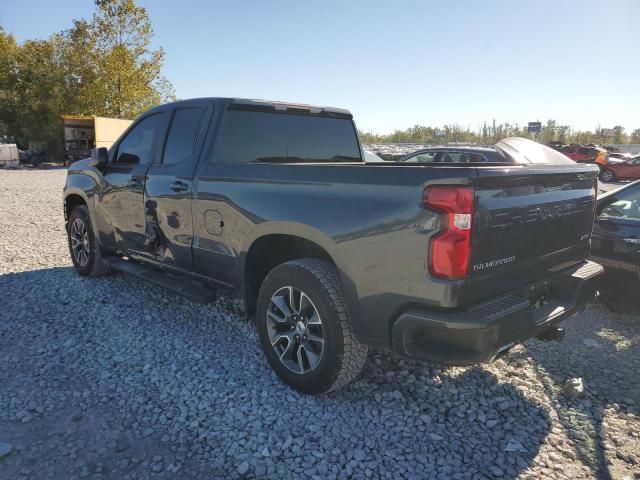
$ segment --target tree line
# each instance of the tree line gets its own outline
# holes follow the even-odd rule
[[[20,44],[0,26],[0,141],[16,142],[22,148],[27,148],[31,140],[47,142],[49,154],[62,155],[60,115],[91,115],[131,119],[153,106],[175,99],[173,85],[161,74],[165,54],[162,48],[152,49],[153,28],[146,9],[136,5],[134,0],[95,0],[96,9],[91,19],[75,19],[69,28],[44,40],[27,40]],[[455,124],[438,127],[417,125],[385,135],[361,132],[363,143],[417,143],[470,142],[491,144],[510,136],[532,137],[521,125],[495,122],[480,124],[475,130]],[[640,128],[626,134],[623,127],[615,127],[613,134],[599,127],[591,131],[581,131],[558,125],[555,120],[548,120],[535,139],[543,142],[558,141],[565,143],[640,143]]]
[[[360,132],[362,142],[367,144],[400,143],[408,143],[431,144],[455,142],[486,144],[494,144],[504,138],[515,136],[533,139],[544,143],[554,141],[560,142],[564,144],[583,144],[592,143],[604,145],[609,144],[617,144],[640,143],[640,129],[635,129],[630,133],[626,133],[623,127],[617,126],[611,131],[598,127],[591,131],[574,130],[567,126],[559,126],[555,120],[548,120],[542,127],[540,132],[534,136],[528,132],[527,126],[523,126],[508,123],[484,122],[476,129],[464,128],[456,124],[437,127],[416,125],[404,130],[397,130],[392,133],[379,135],[368,132]]]
[[[146,9],[135,4],[134,0],[95,0],[96,11],[90,20],[80,19],[73,20],[71,27],[44,40],[27,40],[20,44],[0,26],[0,140],[17,142],[21,148],[27,148],[30,140],[46,141],[52,154],[61,154],[61,115],[91,115],[131,119],[151,107],[175,98],[173,86],[161,73],[165,53],[161,48],[153,50],[150,45],[153,36],[153,29]]]

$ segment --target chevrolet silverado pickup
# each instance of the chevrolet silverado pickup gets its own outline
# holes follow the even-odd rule
[[[465,365],[490,361],[527,338],[559,339],[563,332],[559,323],[581,311],[593,299],[602,267],[588,260],[596,194],[597,166],[574,163],[561,153],[525,139],[511,137],[476,155],[454,155],[448,162],[365,163],[355,124],[348,110],[276,102],[223,98],[209,98],[176,102],[151,109],[140,116],[109,149],[99,148],[69,168],[64,194],[64,212],[72,262],[79,275],[96,276],[119,270],[159,284],[199,301],[211,301],[217,288],[232,289],[242,301],[245,317],[254,319],[267,362],[284,382],[302,392],[317,394],[340,388],[357,377],[371,348],[391,349],[401,355],[451,365]]]

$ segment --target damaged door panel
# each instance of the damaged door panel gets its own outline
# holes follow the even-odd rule
[[[145,187],[146,174],[157,153],[158,139],[162,137],[166,120],[165,111],[141,117],[126,134],[110,154],[110,160],[102,172],[104,184],[96,199],[97,221],[101,244],[125,252],[146,256],[150,255],[146,238],[146,227],[145,216],[142,209]]]
[[[179,107],[171,110],[169,124],[165,138],[162,144],[162,152],[148,170],[145,188],[145,242],[157,261],[173,267],[189,270],[193,268],[191,249],[193,236],[192,210],[191,206],[194,180],[194,172],[206,131],[205,127],[209,122],[204,120],[210,118],[212,107],[207,105],[182,103]]]

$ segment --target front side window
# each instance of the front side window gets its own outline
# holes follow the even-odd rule
[[[361,162],[361,157],[354,126],[350,119],[283,113],[237,110],[228,110],[215,148],[214,161],[236,163],[325,162]]]
[[[609,199],[609,203],[602,208],[600,212],[600,217],[610,217],[629,220],[636,220],[640,221],[640,189],[637,185],[636,187],[629,188],[617,194],[616,193],[612,199]]]
[[[192,155],[204,112],[204,108],[180,108],[175,111],[167,138],[162,163],[167,164],[171,164],[181,162]]]
[[[155,136],[161,125],[161,121],[162,115],[158,113],[149,116],[141,120],[127,135],[120,143],[118,147],[115,163],[122,164],[146,164],[150,163],[152,150]]]

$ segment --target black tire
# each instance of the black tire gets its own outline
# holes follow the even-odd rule
[[[108,265],[104,262],[99,244],[92,228],[88,209],[85,205],[81,205],[74,208],[69,216],[67,228],[69,251],[75,269],[80,275],[87,276],[101,276],[109,273]],[[84,226],[82,232],[86,232],[86,241],[81,243],[85,245],[80,248],[85,254],[79,254],[74,250],[75,238],[77,241],[79,236],[77,228],[80,225]]]
[[[255,319],[262,347],[270,365],[282,381],[294,389],[307,394],[323,394],[341,388],[352,381],[358,376],[366,361],[368,348],[356,340],[352,330],[350,318],[337,272],[334,266],[326,261],[315,259],[302,259],[287,262],[276,267],[267,275],[260,289]],[[282,291],[287,291],[288,286],[305,294],[307,306],[319,315],[322,323],[318,327],[324,340],[317,365],[309,371],[295,372],[285,365],[272,344],[275,323],[279,329],[284,324],[269,321],[268,312],[273,312],[272,298]],[[312,332],[311,318],[304,332]],[[302,299],[300,298],[298,311],[302,312]],[[288,351],[290,338],[283,349]],[[304,316],[299,316],[297,323],[304,320]],[[310,363],[308,356],[305,366]]]

